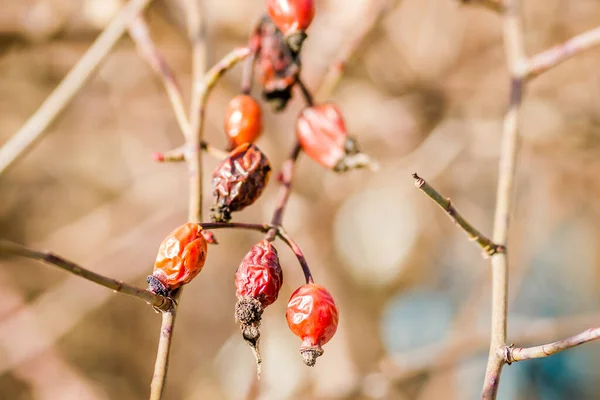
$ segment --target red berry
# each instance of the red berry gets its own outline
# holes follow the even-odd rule
[[[260,334],[259,328],[262,314],[265,308],[276,301],[283,282],[283,275],[276,250],[269,241],[263,240],[252,247],[243,259],[236,273],[235,278],[236,293],[238,300],[235,313],[236,319],[240,324],[243,338],[251,347],[255,355],[259,374],[261,360],[258,345]]]
[[[313,0],[267,0],[266,3],[268,12],[270,17],[278,28],[287,36],[293,33],[307,29],[314,18],[315,10]]]
[[[246,143],[234,149],[229,155],[216,169],[213,174],[213,190],[215,201],[212,218],[216,221],[230,221],[232,212],[239,211],[254,203],[262,193],[269,180],[271,168],[268,158],[254,144]]]
[[[334,335],[337,329],[339,317],[337,307],[331,295],[323,286],[311,283],[302,286],[295,291],[290,298],[287,308],[286,316],[289,327],[294,334],[302,339],[302,344],[300,350],[303,356],[305,364],[309,366],[315,366],[316,358],[323,354],[323,350],[321,346],[329,342]]]
[[[225,118],[225,133],[229,136],[231,143],[231,148],[234,148],[244,143],[252,143],[260,136],[262,128],[262,122],[261,107],[251,96],[244,94],[240,94],[232,99],[227,106]]]
[[[207,252],[207,243],[203,235],[203,231],[200,225],[195,223],[187,223],[172,231],[161,243],[158,252],[155,262],[153,274],[148,277],[149,290],[164,295],[168,295],[170,291],[190,282],[202,269],[205,263]]]
[[[282,270],[279,263],[278,255],[276,250],[269,241],[264,240],[253,246],[243,259],[235,275],[236,294],[239,299],[247,297],[257,300],[263,308],[265,308],[276,301],[283,282]]]
[[[338,172],[342,172],[352,168],[373,167],[373,163],[369,157],[359,151],[355,140],[348,135],[342,115],[338,108],[330,103],[304,108],[297,121],[296,128],[297,137],[305,153],[314,160],[326,167]]]

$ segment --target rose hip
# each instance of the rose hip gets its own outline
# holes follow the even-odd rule
[[[212,183],[215,200],[212,217],[213,221],[221,221],[228,222],[231,218],[231,213],[241,210],[255,202],[259,197],[268,183],[271,171],[271,167],[268,159],[254,144],[246,143],[235,148],[223,162],[214,170]]]
[[[322,346],[331,340],[337,329],[339,317],[337,307],[330,293],[323,286],[312,283],[299,287],[292,295],[289,301],[287,308],[286,316],[289,328],[294,334],[302,339],[302,344],[300,350],[306,365],[310,366],[314,366],[317,358],[323,354]]]
[[[230,140],[230,148],[234,148],[245,143],[253,143],[260,136],[262,129],[262,118],[260,106],[253,97],[245,94],[241,94],[233,98],[229,103],[226,110],[225,121],[225,131]]]
[[[353,168],[374,167],[375,165],[367,155],[359,151],[356,141],[348,135],[342,115],[338,108],[330,102],[305,108],[300,114],[296,126],[296,134],[303,149],[308,156],[322,165],[337,172],[343,172]]]
[[[148,276],[147,281],[149,285],[149,290],[155,293],[165,296],[169,295],[171,291],[181,286],[190,282],[202,269],[205,263],[207,252],[207,242],[203,234],[204,233],[200,225],[195,223],[187,223],[172,231],[169,235],[167,235],[160,245],[154,266],[154,270],[152,275]]]

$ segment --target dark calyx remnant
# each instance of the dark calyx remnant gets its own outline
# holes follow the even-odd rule
[[[148,284],[148,290],[153,293],[166,297],[169,297],[170,293],[170,292],[166,287],[159,279],[152,275],[149,275],[146,280]]]
[[[322,355],[324,351],[323,350],[320,346],[313,346],[315,347],[305,348],[301,348],[300,351],[303,358],[304,363],[308,366],[311,367],[315,366],[316,360],[318,357]]]
[[[243,297],[238,300],[235,309],[235,317],[237,322],[240,323],[240,328],[242,332],[243,339],[248,343],[252,350],[256,360],[257,370],[257,377],[260,378],[261,366],[262,359],[261,358],[259,348],[260,330],[259,330],[262,314],[264,310],[262,305],[257,299],[250,297]]]

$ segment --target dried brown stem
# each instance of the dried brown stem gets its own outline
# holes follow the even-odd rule
[[[520,361],[537,358],[543,358],[557,353],[595,340],[600,339],[600,327],[598,328],[592,328],[571,337],[548,344],[526,348],[516,348],[512,346],[506,346],[504,350],[500,352],[499,356],[504,357],[505,362],[509,364]]]
[[[495,243],[481,233],[465,220],[452,204],[450,199],[444,197],[432,187],[423,179],[415,173],[413,177],[415,180],[415,186],[421,190],[444,210],[453,222],[463,229],[471,241],[476,242],[483,250],[485,256],[491,256],[500,252],[504,252],[504,247]]]
[[[531,79],[541,74],[574,56],[586,50],[596,47],[600,45],[600,27],[598,27],[574,37],[561,44],[555,46],[531,57],[528,63],[528,74],[527,78]]]
[[[508,67],[511,79],[510,104],[504,118],[499,166],[499,173],[493,235],[492,240],[497,244],[506,247],[514,195],[516,165],[519,143],[519,133],[518,129],[520,110],[522,101],[526,59],[521,22],[521,7],[520,0],[506,0],[503,19],[504,43]],[[504,347],[507,341],[508,287],[508,261],[506,252],[496,254],[491,258],[492,276],[492,315],[490,348],[481,399],[492,400],[496,398],[504,359],[498,355],[498,350]]]
[[[149,4],[151,0],[131,0],[117,15],[98,37],[92,45],[69,72],[61,82],[27,121],[0,149],[0,175],[4,172],[16,161],[30,150],[37,141],[42,138],[48,127],[58,115],[70,102],[96,70],[103,60],[125,32],[129,23]]]
[[[164,153],[156,152],[152,155],[153,159],[157,162],[181,162],[186,161],[185,154],[185,146],[181,146]],[[202,141],[201,145],[201,149],[214,158],[218,160],[222,160],[227,157],[228,153],[224,151],[212,146],[206,142]]]
[[[200,224],[202,228],[206,230],[219,229],[240,229],[253,230],[265,233],[269,232],[270,229],[272,229],[272,225],[264,224],[252,224],[248,223],[228,222],[206,222]]]
[[[3,240],[0,240],[0,254],[12,255],[35,260],[50,264],[95,283],[118,292],[138,298],[150,304],[157,309],[163,311],[167,311],[173,309],[173,302],[169,298],[158,295],[115,279],[109,278],[86,269],[75,263],[50,252],[34,250],[18,244]]]

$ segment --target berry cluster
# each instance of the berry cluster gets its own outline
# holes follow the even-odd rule
[[[333,103],[313,104],[312,97],[299,78],[301,68],[300,55],[307,30],[315,14],[313,0],[267,0],[266,4],[269,16],[261,19],[251,35],[249,42],[250,55],[247,60],[241,92],[230,101],[226,108],[224,128],[227,136],[229,153],[213,172],[212,181],[214,200],[211,217],[214,222],[201,224],[187,223],[171,232],[161,243],[152,275],[147,278],[150,291],[170,297],[174,290],[191,281],[202,269],[205,263],[208,243],[216,243],[213,236],[205,231],[211,228],[237,225],[232,221],[232,214],[251,205],[260,197],[269,181],[272,168],[267,156],[254,144],[262,132],[262,112],[260,104],[250,95],[255,71],[262,86],[262,95],[275,112],[283,111],[292,97],[293,87],[300,87],[307,104],[298,117],[296,125],[297,147],[318,163],[331,170],[340,172],[372,165],[370,158],[359,151],[355,140],[349,136],[340,110]],[[254,245],[242,260],[235,275],[236,297],[235,317],[240,326],[243,338],[253,349],[260,372],[261,357],[258,348],[261,318],[264,310],[278,299],[283,282],[283,274],[277,251],[272,242],[279,235],[297,255],[306,277],[306,283],[295,290],[288,302],[286,316],[289,329],[302,340],[300,351],[307,366],[314,366],[317,357],[323,354],[322,346],[332,339],[338,325],[338,311],[332,296],[323,286],[315,284],[303,256],[295,243],[283,232],[280,216],[262,230],[268,234],[265,239]]]

